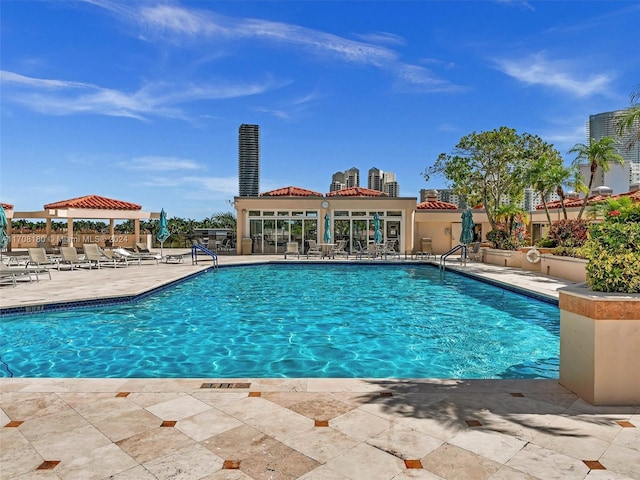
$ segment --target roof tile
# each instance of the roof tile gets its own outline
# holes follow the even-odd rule
[[[345,189],[331,192],[326,194],[327,197],[336,196],[349,196],[368,197],[389,196],[385,193],[377,190],[359,187],[353,187]]]
[[[279,196],[302,197],[314,196],[323,197],[322,193],[317,192],[298,187],[293,186],[289,186],[278,189],[262,193],[260,196]]]
[[[95,195],[89,195],[66,200],[64,200],[44,205],[44,209],[61,209],[70,208],[87,209],[110,210],[141,210],[142,206],[137,204]]]
[[[454,204],[438,201],[426,201],[417,205],[415,209],[426,210],[456,210],[459,208]]]
[[[14,206],[13,205],[1,202],[0,203],[2,206],[3,210],[13,210]]]

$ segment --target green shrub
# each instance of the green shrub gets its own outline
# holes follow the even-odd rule
[[[607,212],[602,223],[598,224],[592,224],[589,229],[589,238],[582,250],[588,261],[586,268],[587,282],[592,290],[604,292],[633,293],[640,293],[640,220],[640,203],[637,203]]]
[[[487,235],[487,240],[492,242],[494,248],[504,250],[517,250],[517,244],[511,236],[508,231],[500,228],[495,229],[490,231]]]
[[[583,247],[575,247],[557,246],[550,252],[554,255],[560,256],[564,256],[578,258],[585,258],[584,256]]]
[[[557,242],[553,239],[548,237],[543,237],[545,238],[542,238],[536,242],[536,246],[543,248],[553,248],[557,246]]]

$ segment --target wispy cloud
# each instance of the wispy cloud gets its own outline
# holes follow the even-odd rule
[[[563,91],[579,97],[584,97],[599,94],[608,94],[608,89],[614,78],[613,74],[602,73],[596,74],[586,74],[576,68],[572,71],[573,61],[569,60],[549,60],[543,52],[525,58],[513,59],[503,59],[496,62],[498,70],[528,85],[540,85]]]
[[[237,195],[238,187],[238,176],[224,177],[190,176],[191,175],[179,176],[169,176],[156,175],[143,179],[138,179],[135,185],[156,188],[172,188],[193,193],[195,191],[204,191],[209,195],[213,195],[217,198],[224,199]]]
[[[294,51],[299,50],[350,64],[367,65],[393,72],[400,81],[406,81],[411,85],[420,85],[422,91],[431,92],[458,91],[459,87],[445,79],[439,78],[431,71],[402,61],[400,55],[396,50],[376,44],[402,45],[405,41],[400,37],[391,33],[377,32],[358,36],[366,41],[359,41],[297,25],[252,18],[238,18],[221,15],[213,12],[188,8],[176,3],[156,5],[143,4],[137,9],[135,3],[131,6],[108,0],[84,0],[108,10],[122,19],[139,26],[142,37],[149,40],[154,39],[177,43],[188,41],[209,42],[216,45],[220,42],[259,41],[261,45],[285,46]],[[412,70],[411,75],[407,75],[407,70]]]
[[[534,11],[535,9],[528,0],[494,0],[497,2],[495,3],[506,5],[508,6],[519,7],[529,10]]]
[[[137,157],[125,162],[118,162],[118,166],[132,170],[141,170],[157,172],[159,171],[186,170],[194,170],[204,168],[193,160],[183,159],[176,157],[146,156],[144,157]]]
[[[147,84],[132,93],[106,88],[91,84],[63,80],[34,78],[7,71],[0,71],[0,82],[3,86],[4,99],[24,105],[36,111],[51,115],[66,115],[82,113],[127,117],[143,120],[153,116],[183,119],[188,118],[179,106],[188,102],[203,100],[214,100],[234,98],[255,95],[282,86],[270,77],[260,82],[242,84],[237,82],[212,80],[208,83],[188,83],[178,84],[165,82]]]

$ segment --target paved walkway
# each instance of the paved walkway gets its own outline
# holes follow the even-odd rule
[[[592,407],[552,380],[308,379],[44,379],[0,378],[0,479],[111,479],[122,480],[175,479],[267,479],[346,480],[407,479],[594,479],[609,480],[640,479],[640,406]],[[49,302],[135,294],[210,267],[211,261],[194,266],[188,258],[185,263],[156,265],[154,261],[130,268],[52,272],[52,280],[0,287],[0,307],[38,305]],[[517,270],[471,263],[464,270],[554,297],[564,281]],[[282,260],[272,256],[220,257],[221,264]]]

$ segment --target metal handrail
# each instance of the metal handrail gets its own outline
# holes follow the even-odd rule
[[[197,264],[197,252],[200,251],[206,254],[211,256],[213,260],[213,265],[217,270],[218,264],[218,257],[216,253],[210,250],[202,245],[199,244],[195,244],[191,246],[192,264]]]
[[[466,262],[468,251],[467,246],[463,244],[459,244],[451,249],[440,257],[440,268],[443,269],[445,268],[446,258],[452,254],[459,250],[463,250],[461,257],[466,266]]]

